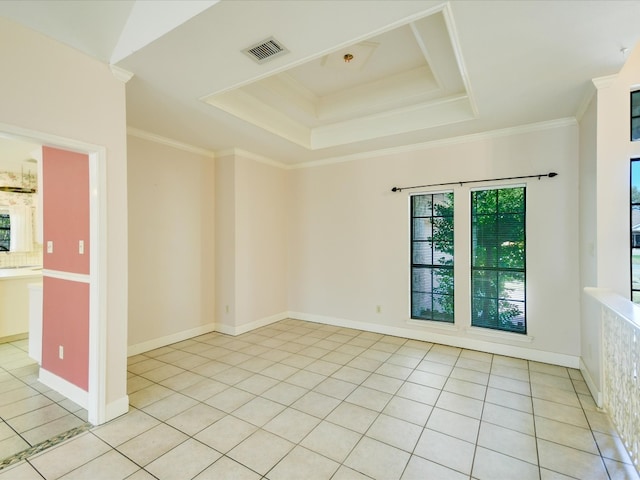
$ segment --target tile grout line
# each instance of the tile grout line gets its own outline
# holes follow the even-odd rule
[[[538,472],[539,478],[542,478],[542,468],[540,456],[540,452],[537,431],[536,413],[534,403],[533,389],[531,387],[532,381],[531,376],[531,372],[530,363],[531,362],[527,361],[527,365],[528,379],[530,390],[531,395],[530,396],[531,407],[533,428],[533,432],[535,441],[536,455],[538,466]]]
[[[16,434],[9,437],[19,439],[26,444],[31,446],[21,451],[16,452],[5,458],[0,459],[0,470],[16,462],[16,458],[26,458],[75,435],[70,433],[89,425],[78,413],[82,408],[72,411],[61,403],[68,399],[56,400],[48,394],[53,391],[45,386],[46,390],[42,391],[36,386],[38,382],[37,378],[30,382],[24,379],[33,377],[36,373],[32,372],[20,376],[15,372],[30,369],[39,369],[38,363],[28,358],[28,350],[19,347],[10,342],[12,353],[19,354],[22,358],[19,363],[28,360],[27,364],[7,370],[6,366],[0,366],[0,370],[12,381],[17,381],[21,385],[12,390],[25,388],[36,393],[31,396],[22,398],[4,405],[8,406],[25,401],[31,398],[42,397],[47,399],[50,403],[46,405],[27,410],[11,418],[0,418],[3,424]],[[23,435],[68,416],[81,420],[84,424],[57,434],[34,445]],[[67,412],[62,416],[39,424],[28,429],[21,433],[15,429],[10,420],[25,415],[32,414],[37,411],[54,405]]]
[[[352,392],[361,387],[364,387],[364,383],[376,373],[380,366],[385,365],[389,360],[389,359],[395,355],[402,355],[408,357],[411,355],[404,355],[398,352],[402,347],[406,345],[408,340],[403,338],[402,344],[398,345],[393,342],[383,342],[395,346],[394,352],[389,352],[385,350],[379,350],[372,348],[375,344],[380,343],[382,339],[387,336],[380,334],[379,336],[373,344],[363,348],[362,345],[351,344],[349,343],[359,337],[361,335],[355,335],[350,339],[346,341],[336,342],[332,349],[327,349],[323,344],[323,347],[317,347],[327,351],[320,357],[315,356],[311,357],[308,357],[303,353],[306,349],[326,340],[333,335],[340,333],[340,329],[322,332],[327,335],[320,337],[312,337],[317,339],[315,342],[308,344],[299,343],[296,341],[304,338],[313,333],[320,333],[322,328],[316,328],[305,333],[301,333],[294,339],[286,340],[283,345],[290,343],[294,343],[302,348],[295,351],[292,351],[299,347],[290,348],[291,350],[282,349],[282,345],[279,347],[271,347],[276,350],[281,350],[290,354],[277,361],[273,361],[267,358],[261,356],[261,354],[254,354],[248,353],[252,346],[257,346],[261,342],[267,341],[270,337],[267,335],[262,335],[263,339],[251,337],[251,341],[243,342],[249,344],[242,346],[239,344],[230,345],[235,342],[233,337],[223,344],[219,345],[211,344],[204,342],[199,342],[195,340],[192,341],[208,345],[212,348],[223,348],[232,352],[241,352],[253,358],[247,358],[239,363],[241,364],[250,361],[254,358],[260,358],[271,361],[273,365],[282,365],[297,369],[295,370],[297,371],[283,378],[268,377],[267,375],[262,375],[277,381],[276,383],[260,394],[255,394],[252,392],[237,386],[242,381],[231,384],[225,384],[225,390],[232,388],[235,388],[244,392],[251,394],[253,398],[268,398],[263,396],[266,391],[279,385],[293,385],[302,388],[306,391],[303,396],[312,391],[320,384],[326,380],[331,378],[354,385],[355,387]],[[375,423],[383,414],[386,407],[393,398],[397,396],[398,390],[408,383],[415,383],[408,380],[411,375],[418,370],[419,365],[425,360],[427,355],[433,348],[435,344],[432,343],[428,349],[422,353],[422,355],[414,367],[410,367],[411,373],[404,378],[391,376],[391,373],[387,374],[381,373],[377,374],[386,378],[401,380],[400,387],[391,396],[379,411],[377,407],[374,409],[358,404],[351,404],[362,408],[371,410],[377,414],[375,416],[363,433],[358,430],[351,430],[351,428],[345,427],[352,431],[356,432],[360,437],[349,452],[347,453],[342,462],[334,460],[312,449],[307,449],[332,461],[338,464],[337,470],[331,475],[332,477],[337,475],[337,473],[342,467],[347,468],[351,468],[344,463],[367,434]],[[310,370],[306,370],[306,366],[304,367],[294,366],[294,364],[299,365],[299,362],[294,362],[290,365],[286,363],[282,363],[283,360],[289,359],[293,356],[302,356],[314,360],[310,363],[307,366],[317,361],[319,361],[331,353],[339,353],[353,358],[347,361],[338,361],[341,359],[338,357],[331,360],[322,360],[329,363],[333,363],[338,367],[329,375],[321,374]],[[455,378],[456,380],[465,381],[472,383],[476,383],[476,382],[462,378],[453,377],[453,375],[457,365],[463,357],[462,356],[466,349],[460,349],[456,357],[456,359],[453,365],[446,365],[450,366],[450,370],[446,376],[440,374],[440,376],[444,377],[444,382],[442,386],[439,390],[438,394],[433,403],[434,403],[422,426],[422,431],[418,437],[413,448],[409,454],[409,460],[404,466],[402,473],[406,472],[409,462],[413,456],[416,448],[422,436],[427,428],[427,424],[432,415],[436,405],[445,391],[449,392],[449,390],[445,390],[447,382],[451,379]],[[372,349],[379,352],[389,353],[389,357],[373,370],[369,369],[366,370],[351,366],[348,364],[365,352]],[[487,382],[485,386],[484,398],[482,402],[482,406],[480,414],[478,430],[475,443],[473,456],[471,464],[471,470],[468,477],[471,478],[478,448],[478,441],[483,420],[482,419],[483,414],[486,407],[489,390],[489,382],[491,378],[492,367],[495,363],[495,355],[491,355],[490,364]],[[307,371],[315,373],[324,377],[322,381],[312,387],[303,386],[287,382],[291,377],[299,372],[302,372]],[[166,422],[175,416],[182,414],[179,412],[168,419],[162,420],[145,411],[144,409],[160,401],[165,397],[155,399],[155,400],[141,408],[131,406],[141,413],[147,415],[156,420],[161,424],[165,424],[183,433],[186,433],[186,439],[179,443],[180,445],[189,440],[192,439],[215,450],[204,442],[195,438],[196,432],[192,435],[185,432],[176,427],[171,426]],[[532,370],[530,368],[530,362],[527,362],[527,373],[529,388],[529,400],[531,403],[533,423],[533,436],[536,441],[535,445],[536,447],[536,453],[538,465],[538,472],[540,476],[542,468],[540,464],[540,457],[538,447],[538,442],[537,431],[535,423],[535,413],[533,407],[533,395],[531,379]],[[332,376],[345,367],[349,367],[358,370],[362,370],[362,372],[366,372],[366,376],[357,383],[353,382],[356,377],[350,377],[350,380],[344,380],[340,378]],[[272,472],[274,468],[287,458],[287,457],[296,447],[307,448],[300,445],[304,440],[316,427],[314,427],[298,441],[291,441],[277,434],[273,434],[292,443],[293,447],[289,450],[287,454],[281,458],[275,464],[271,466],[267,472],[263,474],[257,474],[266,479],[270,472]],[[158,382],[154,381],[150,381],[150,386],[161,386],[171,391],[171,395],[175,394],[184,395],[196,401],[196,405],[206,405],[212,408],[217,408],[204,402],[207,400],[201,400],[198,398],[192,397],[182,392],[182,389],[176,389],[176,387],[165,387]],[[243,367],[222,362],[217,358],[209,358],[187,350],[183,350],[182,348],[172,348],[172,351],[179,352],[184,352],[188,354],[205,358],[209,361],[223,363],[229,367],[227,368],[237,368],[241,370],[245,370]],[[346,400],[351,394],[350,392],[344,399],[336,397],[330,397],[339,400],[338,404],[321,418],[311,415],[319,420],[319,422],[325,422],[334,423],[327,419],[339,406],[345,403],[351,403]],[[226,458],[243,466],[256,473],[258,472],[237,460],[234,459],[228,456],[228,452],[229,452],[238,446],[237,445],[229,449],[227,453],[218,452],[221,456],[202,470],[202,471],[206,470],[222,458]],[[357,354],[343,352],[337,350],[348,345],[365,349],[363,351]],[[280,403],[285,401],[281,396],[279,401],[268,399],[285,407],[283,411],[290,408],[302,412],[302,410],[298,410],[292,406],[297,400],[289,403],[290,404]],[[247,401],[231,409],[230,413],[223,411],[224,416],[230,416],[236,418],[234,413],[252,400]],[[152,475],[146,468],[141,466],[119,450],[118,447],[111,447],[116,451],[128,459],[142,470]],[[390,393],[386,390],[382,390],[387,386],[378,384],[375,387],[371,386],[366,387],[384,393]],[[450,392],[463,397],[477,399],[477,397],[472,396],[468,391],[465,393],[458,393],[454,390]],[[250,378],[255,375],[261,375],[264,368],[257,371],[251,370],[246,370],[246,372],[252,374],[248,378]],[[196,374],[202,377],[202,382],[206,379],[215,381],[215,374],[212,376],[205,376],[200,374]],[[384,444],[395,448],[399,448],[402,452],[408,452],[402,448],[397,447],[381,440],[377,440]],[[184,372],[196,373],[191,370],[191,368],[197,368],[197,366],[188,368],[178,367]],[[264,427],[270,420],[261,426],[255,425],[257,428],[256,432],[261,430],[267,432],[269,431],[264,429]],[[420,425],[408,420],[390,415],[391,417],[416,425]],[[162,454],[148,462],[147,466],[163,456],[165,454]],[[572,382],[574,393],[577,394],[576,387],[570,374],[569,376]],[[157,360],[166,365],[171,365],[178,366],[173,363],[166,362],[162,360]],[[287,332],[287,328],[282,328],[278,334],[279,335]],[[469,416],[465,414],[456,412],[455,410],[448,410],[460,415]],[[594,431],[588,422],[593,437],[595,435]],[[156,357],[146,357],[147,360],[156,359]],[[599,452],[601,452],[600,448],[596,440],[596,445]],[[399,364],[398,366],[406,368],[406,364]],[[583,413],[586,415],[583,404],[581,405]],[[184,345],[184,348],[188,348],[194,344],[189,345]],[[246,440],[246,438],[241,441],[237,444],[239,445]],[[230,348],[239,348],[239,350],[230,350]],[[500,387],[492,387],[500,390],[504,390]],[[447,407],[437,407],[441,408],[447,411]],[[208,398],[212,398],[220,392],[219,392]],[[604,459],[600,453],[601,459],[604,463]],[[608,477],[612,476],[607,471],[606,469]],[[429,386],[418,383],[416,385]],[[447,468],[451,468],[445,465],[439,464]],[[461,369],[466,368],[465,366],[460,366]],[[469,367],[468,370],[474,370],[473,368]],[[215,336],[208,340],[214,340]],[[146,378],[136,374],[132,374],[144,378]],[[502,406],[506,409],[511,407]],[[143,432],[135,436],[140,436]],[[108,442],[98,438],[108,444]],[[0,466],[0,470],[5,467]],[[243,340],[238,339],[239,343]],[[498,376],[502,377],[502,375],[495,374]],[[360,357],[364,359],[369,357]],[[164,379],[159,381],[164,381],[168,379]],[[504,391],[511,392],[510,390],[506,390]],[[564,370],[569,374],[568,370]],[[513,410],[518,411],[518,408]],[[212,425],[216,423],[217,422],[213,422]],[[519,457],[512,457],[517,459]],[[153,368],[148,371],[154,370]],[[265,327],[266,330],[269,327]],[[229,345],[226,347],[223,345]],[[171,353],[170,351],[165,353]],[[400,361],[403,359],[397,359]],[[355,468],[354,471],[358,471]],[[478,359],[477,361],[482,361]],[[506,378],[511,378],[507,376]]]
[[[574,380],[569,373],[570,382],[578,399],[578,403],[587,423],[590,432],[599,455],[600,459],[607,474],[608,479],[611,479],[611,474],[608,467],[604,457],[602,453],[602,450],[598,442],[596,437],[590,420],[581,401],[575,386]]]
[[[473,457],[472,460],[469,475],[470,480],[473,474],[478,448],[478,443],[482,426],[484,411],[487,401],[487,397],[489,390],[489,385],[492,370],[494,362],[494,355],[492,354],[487,378],[487,382],[481,408],[478,430],[475,441]]]
[[[456,358],[456,362],[451,366],[451,370],[446,378],[440,391],[434,401],[434,404],[425,421],[422,431],[417,440],[410,454],[409,460],[405,466],[403,470],[402,475],[405,473],[410,461],[412,456],[415,455],[415,450],[421,439],[427,429],[427,425],[431,416],[436,408],[436,405],[444,389],[449,378],[451,378],[451,374],[453,371],[462,351],[462,348],[461,350]],[[424,361],[426,356],[432,349],[435,344],[432,343],[431,347],[427,350],[421,360],[415,368],[414,368],[412,373],[417,370],[418,365]],[[441,465],[446,468],[450,468],[445,465]],[[405,383],[409,381],[406,379]],[[434,363],[439,363],[438,361]],[[432,373],[431,371],[427,373]],[[411,376],[409,375],[407,379]]]

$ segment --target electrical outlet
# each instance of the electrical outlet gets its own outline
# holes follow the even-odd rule
[[[47,241],[47,246],[46,244],[47,252],[48,254],[53,253],[53,241]]]
[[[59,359],[64,359],[64,348],[61,344],[59,347]]]
[[[84,242],[83,240],[79,240],[79,254],[84,254]]]
[[[228,315],[229,311],[229,305],[226,305],[225,308],[225,313],[227,313]]]
[[[376,305],[376,313],[380,314],[382,309],[382,306],[380,305]]]

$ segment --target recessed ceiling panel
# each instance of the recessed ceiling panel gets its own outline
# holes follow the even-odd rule
[[[303,64],[225,93],[206,97],[203,101],[286,139],[311,150],[360,141],[366,139],[431,128],[474,118],[475,109],[466,89],[461,72],[463,66],[452,43],[456,41],[448,30],[445,16],[451,14],[445,5],[441,10],[363,41],[346,46]]]
[[[405,25],[363,42],[342,48],[332,53],[287,71],[287,73],[319,97],[332,94],[336,92],[379,80],[396,73],[410,70],[427,65],[427,61],[417,43],[409,25]],[[345,55],[353,55],[353,59],[347,62],[344,58]]]

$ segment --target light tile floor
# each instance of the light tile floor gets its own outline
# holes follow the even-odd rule
[[[578,370],[354,330],[292,320],[286,320],[237,337],[211,333],[129,358],[128,386],[131,410],[125,415],[0,471],[0,479],[212,479],[367,479],[492,480],[639,479],[607,415],[597,409]]]
[[[4,343],[0,343],[0,467],[3,460],[25,450],[35,451],[46,446],[49,440],[73,429],[80,429],[87,426],[87,411],[51,389],[38,382],[38,364],[27,355],[28,339]]]

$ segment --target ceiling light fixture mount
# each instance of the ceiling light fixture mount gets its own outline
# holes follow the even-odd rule
[[[344,54],[343,58],[345,63],[350,63],[354,58],[354,56],[352,54],[348,53],[346,54]]]

